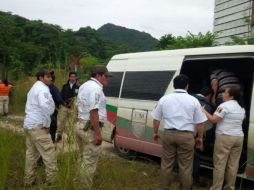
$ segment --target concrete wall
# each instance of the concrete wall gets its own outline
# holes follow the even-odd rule
[[[252,4],[252,0],[215,0],[214,21],[214,27],[213,31],[217,33],[218,33],[218,35],[216,39],[217,44],[224,44],[227,42],[231,42],[231,36],[237,36],[241,37],[246,38],[250,37],[252,34],[251,30]]]

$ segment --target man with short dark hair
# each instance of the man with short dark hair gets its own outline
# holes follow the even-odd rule
[[[173,81],[174,86],[175,90],[170,94],[163,96],[159,101],[156,107],[152,112],[154,132],[154,141],[157,142],[159,137],[158,130],[160,125],[160,121],[163,117],[164,128],[164,132],[162,142],[161,176],[161,185],[163,190],[168,190],[171,182],[172,173],[174,165],[177,160],[179,171],[179,177],[182,190],[191,190],[192,186],[192,171],[194,148],[195,143],[194,136],[194,128],[196,124],[198,135],[196,139],[196,147],[201,149],[203,142],[203,136],[204,126],[203,124],[207,119],[205,115],[202,110],[201,106],[197,99],[187,93],[188,85],[188,77],[185,75],[177,75]]]
[[[200,91],[200,93],[193,95],[196,99],[197,98],[201,105],[205,110],[211,114],[213,114],[214,110],[214,108],[210,101],[211,101],[212,94],[212,90],[210,87],[206,86],[204,86]],[[195,148],[194,154],[193,171],[193,179],[194,183],[199,184],[200,184],[200,150]],[[206,149],[210,148],[208,146],[211,142],[212,134],[212,130],[214,135],[215,134],[215,130],[213,130],[213,124],[209,121],[208,120],[204,123],[205,127],[206,134],[205,143],[205,147]]]
[[[70,72],[69,73],[69,78],[66,84],[63,85],[61,93],[62,93],[63,99],[65,103],[66,107],[69,107],[70,109],[72,102],[73,104],[73,98],[77,96],[78,92],[79,86],[77,83],[77,73],[73,71],[72,71]]]
[[[69,71],[69,78],[66,84],[63,85],[62,90],[61,92],[64,103],[59,106],[58,117],[57,129],[56,136],[56,142],[60,141],[62,138],[62,134],[66,126],[67,120],[72,114],[73,112],[73,103],[74,99],[77,95],[78,94],[79,86],[77,83],[77,74],[75,71],[71,71],[70,73]]]
[[[52,78],[50,72],[46,70],[42,70],[36,74],[37,80],[34,84],[30,90],[27,95],[27,100],[25,110],[24,129],[26,137],[26,154],[25,173],[24,182],[25,186],[32,186],[35,182],[35,174],[36,164],[38,160],[41,156],[46,167],[46,182],[50,183],[54,177],[57,165],[56,152],[55,147],[51,139],[49,126],[50,127],[51,120],[50,115],[54,112],[55,106],[54,102],[50,93],[48,85],[50,85]]]
[[[87,190],[91,188],[93,176],[96,169],[97,162],[101,151],[101,145],[102,141],[101,130],[104,124],[104,120],[106,119],[106,100],[103,91],[103,86],[107,85],[109,80],[110,74],[107,69],[104,65],[97,65],[92,68],[91,73],[91,78],[86,82],[80,86],[79,91],[77,98],[78,110],[78,121],[76,127],[76,138],[81,154],[81,158],[82,160],[80,174],[81,185],[81,189]]]

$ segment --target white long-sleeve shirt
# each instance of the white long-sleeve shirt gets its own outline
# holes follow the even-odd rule
[[[24,128],[32,129],[39,125],[43,125],[45,127],[50,127],[51,120],[50,117],[53,113],[55,108],[55,105],[47,85],[40,81],[37,81],[32,87],[29,92],[28,92],[26,105],[25,110],[26,115],[24,121]]]

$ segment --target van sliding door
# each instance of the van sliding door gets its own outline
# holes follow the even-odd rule
[[[156,155],[159,153],[152,149],[151,143],[153,143],[153,133],[152,122],[150,114],[156,103],[165,93],[176,71],[131,71],[125,73],[124,81],[123,83],[121,95],[118,103],[117,122],[116,141],[118,145],[129,149],[141,152]]]

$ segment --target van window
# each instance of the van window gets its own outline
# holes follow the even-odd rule
[[[159,100],[164,94],[175,72],[176,71],[151,71],[147,72],[143,71],[144,72],[126,72],[121,96],[123,98],[135,99],[150,100]]]
[[[111,72],[112,74],[112,76],[109,81],[108,85],[103,88],[104,90],[105,96],[110,97],[119,97],[119,94],[122,80],[123,74],[123,72]]]

